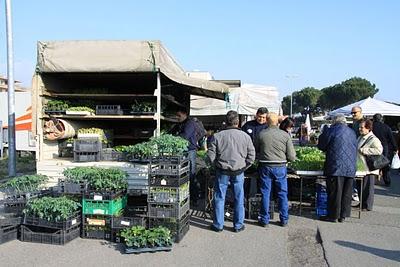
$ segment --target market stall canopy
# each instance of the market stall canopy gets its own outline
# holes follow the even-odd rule
[[[259,107],[267,107],[270,112],[275,112],[281,115],[281,104],[279,100],[279,93],[275,87],[261,85],[245,84],[242,87],[230,88],[230,92],[228,95],[229,102],[227,101],[220,100],[197,96],[191,96],[191,108],[190,115],[195,116],[224,115],[230,110],[234,110],[243,115],[254,115]]]
[[[224,99],[225,95],[229,90],[228,86],[222,83],[188,77],[185,75],[185,71],[181,68],[160,41],[138,41],[117,40],[113,41],[38,41],[38,59],[36,71],[40,73],[137,73],[155,72],[158,70],[169,79],[188,88],[191,94],[194,94],[216,98]]]
[[[369,97],[367,98],[359,101],[337,109],[330,112],[329,111],[329,115],[332,115],[338,113],[342,113],[346,115],[350,115],[352,107],[357,106],[361,106],[363,115],[369,116],[373,116],[374,114],[379,113],[383,115],[384,116],[400,116],[400,106],[376,99]]]

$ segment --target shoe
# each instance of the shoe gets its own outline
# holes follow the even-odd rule
[[[343,218],[339,218],[338,221],[339,223],[343,223],[345,220],[344,216]]]
[[[265,228],[269,227],[269,224],[259,221],[258,220],[258,225],[264,228]]]
[[[245,230],[245,225],[241,225],[243,226],[237,229],[235,227],[234,232],[236,233],[240,232],[244,230]]]
[[[335,219],[327,217],[320,217],[321,222],[322,221],[336,223],[337,221],[337,219]]]
[[[220,229],[216,227],[212,224],[213,225],[210,225],[209,229],[215,232],[219,232],[218,233],[223,231],[223,229]]]
[[[281,222],[278,224],[282,227],[287,227],[288,226],[288,222]]]
[[[352,200],[355,201],[359,202],[359,198],[357,193],[353,193],[352,196]]]

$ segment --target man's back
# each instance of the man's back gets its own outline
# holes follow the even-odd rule
[[[373,130],[372,130],[374,134],[381,142],[384,150],[383,154],[388,155],[386,154],[390,151],[394,151],[396,150],[396,146],[394,138],[391,130],[389,126],[382,122],[376,121],[374,121],[373,124]]]

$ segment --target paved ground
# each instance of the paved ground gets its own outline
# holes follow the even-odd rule
[[[206,229],[209,224],[209,220],[204,220],[196,217],[192,217],[190,230],[182,242],[174,245],[172,252],[149,253],[137,255],[123,255],[121,246],[102,241],[79,239],[75,240],[64,246],[54,246],[13,241],[0,245],[0,266],[110,266],[136,265],[151,266],[257,266],[391,266],[400,266],[400,176],[395,176],[391,188],[377,185],[376,192],[375,211],[362,214],[362,219],[351,219],[343,223],[333,223],[323,222],[305,216],[301,217],[292,215],[290,219],[290,226],[285,228],[273,224],[267,229],[260,227],[249,221],[244,232],[236,233],[231,232],[231,224],[227,221],[225,229],[222,233],[215,233]]]

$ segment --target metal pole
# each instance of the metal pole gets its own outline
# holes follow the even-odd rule
[[[293,92],[291,93],[290,104],[290,117],[292,117],[292,113],[293,103]]]
[[[15,102],[14,79],[13,52],[12,30],[11,7],[11,0],[6,0],[5,3],[6,15],[7,49],[7,67],[8,89],[8,157],[8,173],[10,177],[15,176],[16,174],[16,154],[15,131]]]
[[[3,158],[3,129],[2,122],[0,119],[0,160],[4,159]]]
[[[157,74],[157,95],[156,93],[157,99],[157,121],[156,136],[158,137],[160,136],[161,126],[160,122],[161,116],[161,83],[160,76],[160,72],[158,69]]]

